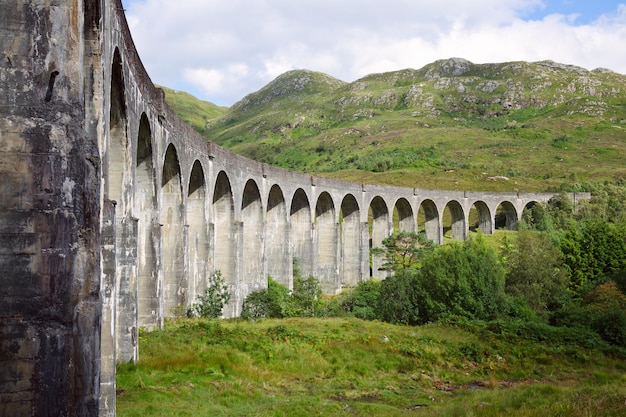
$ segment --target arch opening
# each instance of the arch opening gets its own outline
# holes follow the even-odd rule
[[[357,285],[363,278],[362,273],[362,243],[360,217],[360,210],[357,200],[353,195],[349,194],[343,198],[340,210],[340,230],[341,266],[342,286],[353,287]]]
[[[230,293],[234,294],[238,284],[236,269],[236,253],[237,243],[236,234],[234,228],[234,203],[232,190],[229,178],[224,171],[220,171],[217,176],[214,188],[212,204],[213,228],[213,238],[212,245],[214,252],[214,267],[215,271],[220,271],[225,281],[229,288]],[[224,309],[224,317],[233,317],[236,312],[236,297],[231,297],[231,302]]]
[[[267,283],[263,270],[263,235],[264,217],[263,208],[259,188],[254,180],[248,180],[244,188],[241,210],[242,214],[243,239],[242,243],[243,255],[242,276],[241,301],[243,301],[249,292],[266,287]]]
[[[323,191],[318,198],[315,211],[315,227],[317,242],[317,273],[323,292],[327,294],[331,294],[339,292],[341,288],[339,280],[338,259],[338,230],[335,218],[335,207],[332,198],[329,193]]]
[[[468,214],[468,225],[470,231],[477,232],[479,231],[484,234],[492,234],[494,229],[492,223],[492,219],[490,210],[486,203],[482,201],[476,201],[472,206]]]
[[[516,230],[517,226],[518,218],[517,211],[512,203],[507,201],[502,201],[498,206],[496,210],[495,219],[495,225],[496,229]]]
[[[268,198],[268,204],[266,216],[266,260],[268,275],[277,282],[281,283],[291,289],[293,287],[291,249],[289,243],[289,229],[285,199],[282,191],[278,185],[272,185]]]
[[[297,268],[302,276],[314,275],[313,264],[312,213],[308,197],[302,188],[295,190],[290,207],[290,231],[293,257],[292,261],[294,270]]]
[[[206,184],[204,170],[200,161],[196,160],[193,165],[189,180],[187,203],[188,245],[189,261],[189,283],[188,287],[189,294],[188,298],[190,303],[194,302],[198,296],[204,293],[207,287],[208,271],[208,231],[206,217]]]
[[[370,254],[370,276],[374,278],[382,279],[386,277],[388,273],[382,269],[384,261],[384,257],[380,255],[373,255],[371,249],[377,247],[382,247],[382,241],[389,236],[389,212],[385,202],[381,197],[377,196],[372,200],[368,209],[369,240]]]
[[[162,253],[163,277],[163,302],[164,316],[169,317],[175,316],[178,310],[187,308],[187,285],[185,276],[184,257],[184,214],[182,210],[182,187],[181,174],[178,156],[175,147],[170,143],[165,154],[162,175],[162,203],[161,216],[163,248]]]
[[[162,325],[162,317],[159,313],[159,297],[158,286],[156,233],[155,226],[158,222],[158,218],[154,218],[157,206],[156,195],[156,183],[153,159],[152,134],[150,125],[145,113],[143,113],[140,120],[137,142],[136,171],[135,177],[135,216],[138,220],[137,258],[138,262],[138,325],[150,328]]]
[[[458,240],[465,240],[467,237],[467,227],[462,206],[459,202],[452,200],[445,206],[442,218],[443,233],[453,239]]]

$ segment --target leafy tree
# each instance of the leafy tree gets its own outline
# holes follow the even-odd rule
[[[356,288],[347,296],[349,305],[349,310],[352,314],[355,317],[367,320],[373,320],[377,318],[378,313],[377,309],[381,293],[381,281],[373,279],[359,282]]]
[[[456,243],[439,247],[430,255],[424,258],[418,281],[418,288],[415,294],[425,297],[418,302],[421,308],[420,315],[420,321],[435,321],[448,315],[455,315],[478,319],[488,319],[493,318],[504,312],[506,307],[505,282],[505,271],[498,259],[494,250],[487,246],[480,235],[475,239],[470,239],[461,244]]]
[[[603,277],[614,277],[626,274],[626,222],[615,224],[601,220],[580,222],[568,230],[561,242],[561,246],[564,262],[571,275],[570,288],[579,293],[587,286],[588,281],[594,282]]]
[[[318,316],[323,306],[321,286],[318,279],[312,276],[305,278],[294,276],[293,290],[287,308],[287,315],[293,317],[314,317]]]
[[[506,292],[523,301],[538,315],[545,318],[549,308],[554,305],[559,294],[566,288],[568,281],[568,274],[562,263],[561,253],[557,247],[552,244],[547,234],[538,232],[520,230],[512,245],[506,245],[503,250],[503,254],[508,270],[506,276]]]
[[[198,295],[198,302],[194,303],[188,310],[186,314],[190,317],[217,318],[222,316],[223,307],[229,302],[231,297],[224,279],[220,271],[218,269],[210,276],[207,288],[204,295]]]
[[[426,254],[433,251],[434,243],[426,238],[424,233],[420,233],[404,231],[400,231],[393,234],[382,241],[383,248],[373,248],[372,253],[375,255],[383,255],[385,260],[381,269],[397,271],[401,269],[414,269],[418,268],[420,259]]]
[[[395,324],[415,325],[427,321],[420,316],[420,307],[427,298],[425,295],[417,293],[422,289],[419,283],[420,275],[418,270],[406,270],[399,270],[392,276],[387,278],[381,282],[380,289],[380,296],[378,306],[378,317],[384,321]]]

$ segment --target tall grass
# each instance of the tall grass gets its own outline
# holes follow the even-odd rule
[[[532,341],[508,333],[496,334],[486,326],[475,326],[470,323],[409,327],[352,319],[290,319],[249,322],[239,320],[217,321],[192,319],[166,322],[164,330],[140,334],[140,359],[138,365],[124,364],[118,367],[118,416],[271,416],[350,415],[354,416],[461,415],[493,416],[498,415],[620,415],[626,400],[626,363],[621,356],[572,344],[568,346]]]

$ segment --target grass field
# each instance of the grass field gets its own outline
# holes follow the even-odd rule
[[[565,332],[565,336],[547,341],[528,331],[523,338],[498,323],[454,323],[409,327],[346,318],[342,319],[290,319],[249,322],[241,320],[206,321],[197,319],[166,322],[164,331],[140,332],[140,359],[137,365],[127,364],[117,367],[117,416],[407,416],[618,416],[626,413],[626,362],[622,352],[596,346],[574,332]]]

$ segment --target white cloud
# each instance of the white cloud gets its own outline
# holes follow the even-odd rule
[[[527,20],[527,16],[536,16],[548,0],[441,0],[425,2],[412,0],[286,0],[124,0],[133,36],[143,62],[155,82],[192,93],[219,104],[231,105],[246,94],[257,90],[288,69],[303,68],[324,72],[346,81],[352,81],[370,73],[420,67],[437,59],[462,57],[477,63],[550,59],[587,68],[604,67],[626,74],[626,55],[621,52],[626,42],[626,4],[613,5],[600,17],[582,25],[574,14],[553,14]]]

